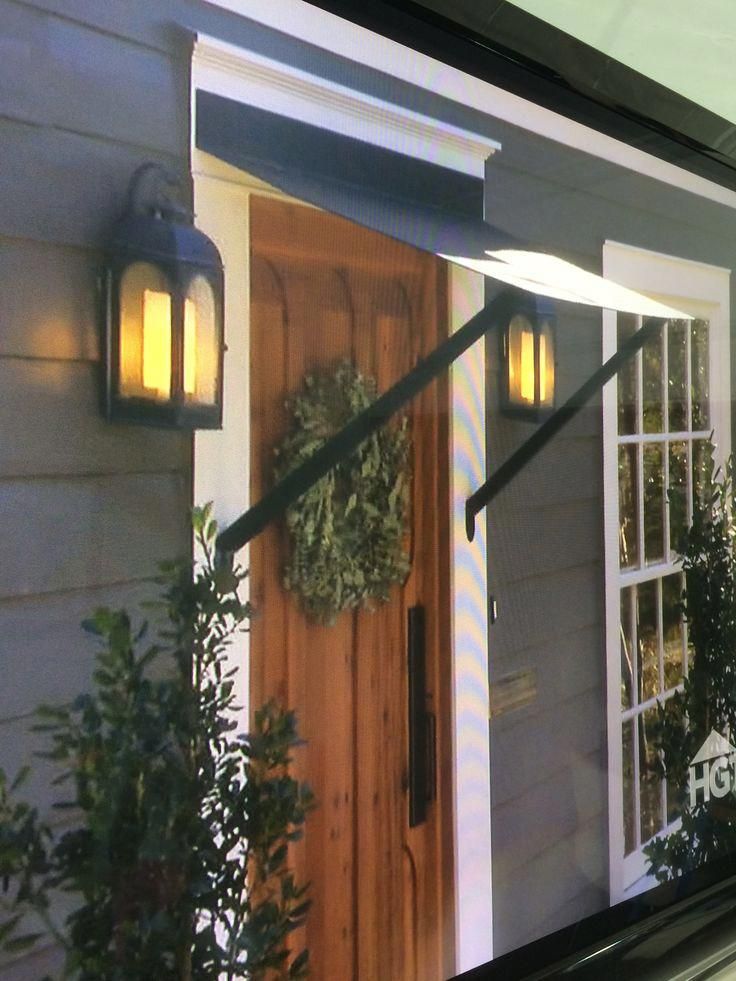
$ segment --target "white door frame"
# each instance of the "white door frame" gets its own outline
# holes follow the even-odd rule
[[[478,343],[451,367],[452,418],[451,435],[452,539],[453,719],[456,972],[467,970],[492,959],[491,844],[486,554],[485,531],[480,529],[472,544],[465,539],[464,500],[485,478],[485,375],[484,344]],[[487,157],[500,146],[494,141],[383,102],[203,35],[195,44],[192,68],[192,134],[196,133],[196,90],[201,89],[302,120],[309,119],[328,129],[482,178]],[[223,430],[196,432],[194,443],[194,503],[213,500],[220,525],[225,526],[249,508],[249,280],[249,198],[254,194],[285,196],[257,179],[191,146],[194,200],[198,226],[218,244],[225,268],[225,336]],[[450,328],[457,329],[484,305],[483,277],[454,267],[450,279]],[[248,636],[242,634],[231,656],[240,665],[238,699],[248,720]],[[247,549],[238,557],[247,566]]]

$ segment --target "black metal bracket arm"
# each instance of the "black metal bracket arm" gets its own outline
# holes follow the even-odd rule
[[[607,361],[557,410],[500,466],[496,472],[477,489],[466,501],[466,531],[469,542],[474,539],[476,515],[492,501],[509,483],[585,405],[590,399],[647,341],[664,321],[658,318],[648,318],[642,327],[623,343],[616,353]]]
[[[505,291],[490,302],[457,331],[448,338],[368,407],[356,416],[307,460],[284,477],[252,507],[218,535],[215,546],[222,559],[243,547],[337,464],[348,456],[367,438],[382,427],[393,414],[420,392],[488,331],[503,322],[514,311],[515,297],[513,291]]]

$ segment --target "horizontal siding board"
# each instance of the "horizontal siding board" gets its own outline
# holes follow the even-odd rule
[[[0,602],[0,659],[5,677],[13,679],[12,685],[0,686],[0,720],[30,714],[42,703],[56,703],[68,701],[89,688],[95,654],[99,648],[96,640],[81,629],[81,622],[101,606],[128,610],[134,618],[134,623],[140,623],[150,615],[142,612],[140,603],[157,595],[157,588],[149,581],[140,582],[13,601]]]
[[[599,761],[594,757],[579,756],[574,770],[569,769],[560,774],[554,771],[548,774],[540,767],[535,773],[524,796],[494,806],[494,844],[499,845],[493,859],[495,865],[497,855],[499,878],[510,878],[529,861],[534,861],[555,847],[558,842],[575,835],[590,822],[600,822],[605,810],[605,802],[596,785],[600,781],[596,766]],[[544,821],[539,820],[539,814],[544,814]]]
[[[0,449],[0,478],[21,476],[105,473],[184,471],[191,465],[191,433],[106,422],[100,410],[99,366],[88,362],[59,362],[0,358],[0,432],[7,434]]]
[[[508,486],[510,492],[522,501],[524,510],[544,506],[552,501],[558,504],[589,501],[602,495],[602,466],[600,442],[592,437],[568,438],[568,429],[559,434],[517,474]],[[491,464],[497,466],[521,444],[529,431],[520,421],[508,427],[514,435],[504,433],[503,446],[500,437],[492,440]],[[493,501],[488,507],[494,508]]]
[[[97,300],[97,276],[101,258],[96,252],[24,240],[0,239],[0,316],[2,323],[0,334],[0,355],[24,356],[59,359],[98,359],[100,350],[100,325],[96,322]]]
[[[548,915],[539,921],[534,934],[529,940],[534,939],[539,936],[545,936],[558,930],[578,922],[588,916],[610,906],[608,884],[599,880],[599,884],[581,885],[580,891],[568,901],[562,903],[547,911]],[[599,836],[601,832],[596,828],[591,828],[591,834]]]
[[[514,125],[495,120],[494,135],[502,144],[504,151],[489,160],[487,178],[487,207],[490,220],[546,248],[559,248],[565,256],[590,257],[583,265],[595,271],[600,268],[603,237],[632,242],[657,251],[674,251],[667,243],[677,242],[676,252],[682,256],[723,265],[723,256],[733,248],[736,237],[732,209],[577,150],[527,132]]]
[[[90,3],[86,0],[20,0],[20,6],[57,15],[61,19],[82,24],[93,28],[100,33],[108,34],[116,38],[137,42],[144,46],[168,53],[175,52],[178,34],[173,28],[170,20],[172,3],[181,8],[186,4],[180,0],[157,0],[156,4],[136,2]],[[17,4],[19,0],[3,0],[9,6]]]
[[[577,823],[582,823],[605,807],[605,772],[604,761],[605,709],[601,688],[561,701],[552,700],[540,686],[537,704],[491,721],[491,761],[514,759],[514,766],[496,766],[492,779],[493,809],[507,803],[526,815],[522,820],[538,821],[538,813],[532,807],[539,783],[545,784],[547,796],[564,798],[566,820],[542,822],[538,830],[541,835],[562,836],[573,832]],[[542,847],[534,849],[522,836],[519,840],[521,848],[531,854]]]
[[[0,0],[3,35],[0,41],[0,114],[46,126],[77,131],[184,156],[187,152],[188,114],[186,69],[169,56],[43,12]],[[29,65],[43,65],[43,71],[28,71]]]
[[[600,561],[602,534],[602,516],[600,507],[588,501],[564,503],[550,502],[540,506],[529,507],[524,499],[514,496],[513,502],[497,515],[492,509],[488,537],[491,556],[491,568],[498,574],[492,579],[503,582],[517,578],[559,574],[563,570]]]
[[[601,624],[603,613],[602,582],[602,566],[598,563],[560,571],[554,576],[523,578],[524,569],[516,569],[518,579],[513,580],[502,575],[492,562],[490,582],[492,591],[498,602],[498,620],[490,627],[489,644],[492,659],[498,656],[510,657],[515,653],[552,644],[559,645],[563,650],[568,638],[581,630]],[[601,626],[601,642],[604,634]]]
[[[498,651],[498,645],[494,644],[490,672],[491,685],[499,684],[501,697],[498,708],[504,724],[513,725],[518,716],[525,718],[544,710],[550,704],[554,705],[583,694],[589,695],[592,686],[602,684],[605,666],[605,654],[600,624],[596,623],[573,632],[562,635],[552,626],[548,632],[548,639],[535,647]],[[537,694],[536,705],[525,708],[504,707],[503,683],[520,671],[530,671]]]
[[[13,188],[13,193],[4,193],[0,217],[0,235],[46,242],[99,247],[104,243],[111,227],[123,210],[130,177],[137,166],[149,159],[157,160],[170,167],[176,167],[176,158],[161,152],[146,151],[126,145],[69,132],[0,119],[0,170],[5,188]],[[178,166],[179,175],[187,181],[186,164],[182,159]]]
[[[608,902],[605,880],[606,868],[605,857],[600,851],[601,825],[593,822],[580,836],[559,843],[535,862],[505,875],[502,882],[494,863],[494,889],[503,889],[503,902],[497,913],[494,905],[494,952],[497,956],[577,921],[607,906]],[[560,900],[553,904],[546,903],[544,890],[540,890],[541,875],[550,876],[550,880],[560,884]]]
[[[188,546],[187,519],[189,504],[189,483],[179,474],[153,475],[142,474],[67,480],[63,478],[39,481],[20,480],[0,481],[0,539],[4,544],[3,562],[0,568],[0,597],[17,596],[93,586],[145,577],[154,573],[157,561],[185,554]]]
[[[600,624],[596,624],[562,637],[558,637],[535,650],[534,656],[542,688],[549,703],[556,704],[589,691],[592,686],[601,694],[605,674],[605,650]],[[521,657],[532,657],[531,652],[522,652]],[[602,716],[603,708],[602,703],[598,707]]]

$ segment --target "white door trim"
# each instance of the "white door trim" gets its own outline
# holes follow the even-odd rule
[[[473,542],[466,540],[465,501],[486,478],[486,371],[484,342],[472,346],[451,366],[451,465],[452,547],[451,580],[453,657],[453,716],[454,760],[456,973],[463,973],[493,958],[491,851],[492,836],[491,825],[488,654],[488,599],[486,522],[479,520]],[[485,305],[484,278],[458,266],[450,265],[450,328],[453,333]]]
[[[337,133],[383,147],[483,179],[486,159],[501,148],[497,141],[376,98],[294,67],[200,33],[195,42],[193,57],[193,87]]]

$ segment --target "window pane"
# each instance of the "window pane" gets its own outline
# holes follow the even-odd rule
[[[637,393],[638,383],[639,358],[638,354],[630,358],[618,371],[618,432],[622,435],[635,434],[638,430]],[[633,315],[619,314],[617,320],[617,339],[619,348],[638,328],[637,318]]]
[[[621,674],[621,706],[624,710],[631,707],[633,703],[634,685],[633,619],[633,611],[634,587],[628,587],[621,590],[620,615]]]
[[[658,756],[653,744],[652,735],[657,716],[657,708],[646,710],[639,718],[640,806],[640,827],[642,843],[646,842],[663,828],[662,802],[662,781],[658,768]]]
[[[668,494],[669,516],[669,548],[672,553],[682,554],[683,546],[683,537],[688,527],[687,477],[688,457],[688,447],[686,443],[677,441],[669,444],[669,485]]]
[[[696,320],[692,322],[691,335],[691,373],[692,417],[692,429],[696,431],[710,429],[710,416],[708,400],[709,392],[708,339],[709,326],[706,320]]]
[[[693,462],[692,460],[693,507],[704,506],[707,501],[710,491],[713,464],[712,457],[712,444],[707,440],[693,440],[692,445]]]
[[[194,278],[189,286],[185,303],[184,332],[184,395],[186,400],[206,404],[214,404],[217,398],[219,367],[219,342],[215,298],[212,286],[205,277],[199,275]]]
[[[668,413],[669,431],[674,432],[682,432],[688,429],[687,420],[687,337],[688,321],[671,321],[667,329],[668,341]]]
[[[638,462],[637,447],[633,445],[619,446],[619,532],[620,564],[621,568],[631,568],[639,565],[638,530]]]
[[[647,342],[642,349],[643,371],[642,381],[643,389],[643,427],[645,432],[663,432],[663,334],[661,326]]]
[[[664,678],[664,689],[674,688],[682,679],[683,672],[684,626],[681,610],[682,576],[678,573],[662,578],[663,656]]]
[[[164,274],[159,268],[148,263],[136,262],[127,268],[121,277],[120,296],[120,392],[121,396],[159,400],[169,399],[171,392],[171,365],[172,335],[170,286]]]
[[[664,561],[665,524],[664,467],[664,444],[649,444],[644,446],[644,526],[645,562],[649,564]]]
[[[637,588],[637,626],[638,668],[637,672],[638,682],[638,702],[644,702],[654,697],[660,692],[659,677],[659,645],[657,603],[657,579],[639,584]]]
[[[635,810],[634,753],[634,719],[623,722],[622,733],[623,792],[624,853],[627,855],[634,851],[636,846],[635,823]]]

